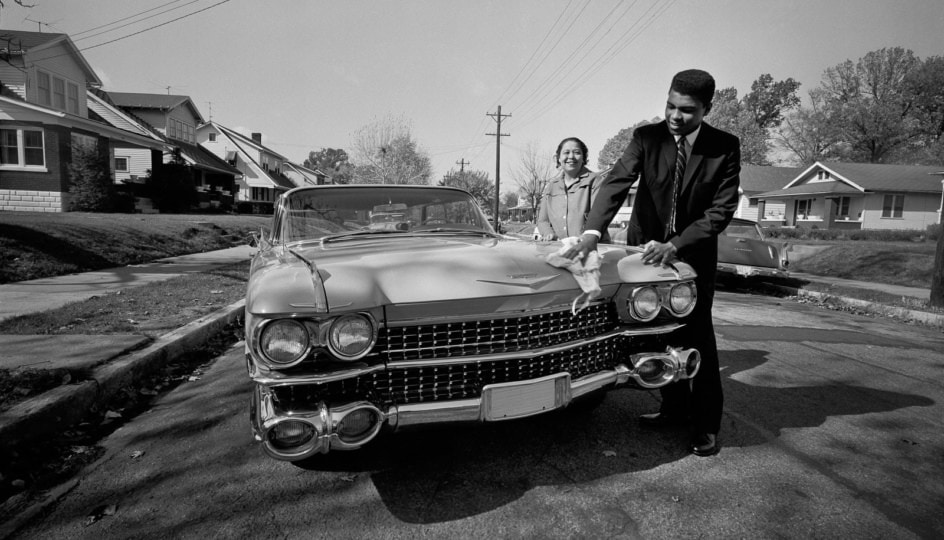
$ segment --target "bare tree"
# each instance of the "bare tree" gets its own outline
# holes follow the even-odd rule
[[[826,109],[823,89],[814,89],[809,92],[810,103],[809,107],[802,107],[786,115],[781,124],[774,132],[774,138],[783,147],[790,151],[795,157],[794,161],[801,166],[806,166],[828,158],[833,157],[835,149],[840,146],[841,134],[834,122],[829,120],[829,113]]]
[[[536,216],[540,203],[542,191],[547,180],[555,174],[555,165],[553,151],[548,152],[540,150],[539,146],[535,141],[527,143],[522,153],[518,166],[513,172],[513,177],[518,185],[520,198],[528,203]]]
[[[438,185],[457,187],[465,190],[472,194],[483,210],[494,208],[494,202],[495,186],[494,182],[490,180],[487,172],[479,170],[471,170],[457,171],[452,168]]]
[[[409,123],[401,117],[390,116],[380,119],[376,119],[359,129],[352,135],[351,160],[353,166],[352,183],[401,184],[429,184],[432,173],[431,161],[425,150],[421,149],[413,138]]]

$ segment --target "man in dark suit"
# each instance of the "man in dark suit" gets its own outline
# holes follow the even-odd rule
[[[631,186],[640,179],[628,229],[628,244],[644,246],[643,261],[649,264],[667,264],[676,257],[690,264],[696,271],[697,304],[679,336],[684,345],[696,348],[701,354],[701,367],[693,382],[683,381],[661,388],[662,404],[659,412],[640,416],[643,425],[658,427],[691,423],[695,430],[690,449],[695,455],[708,456],[718,452],[717,434],[720,428],[723,400],[716,341],[711,315],[717,260],[717,235],[725,229],[738,206],[740,147],[738,137],[712,127],[701,120],[711,111],[715,82],[709,73],[699,70],[686,70],[675,75],[669,89],[664,122],[637,127],[630,143],[600,188],[586,221],[586,229],[579,243],[563,255],[583,258],[596,247],[600,237],[624,201]]]

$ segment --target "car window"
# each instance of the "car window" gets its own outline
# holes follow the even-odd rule
[[[722,234],[729,237],[744,238],[750,239],[763,240],[763,237],[758,227],[754,223],[748,224],[735,223],[731,222]]]
[[[286,242],[321,238],[325,236],[355,231],[397,232],[408,233],[449,229],[455,229],[491,232],[491,228],[477,204],[469,195],[461,191],[421,188],[387,187],[373,185],[369,187],[350,186],[296,190],[285,195],[280,229],[281,239]]]

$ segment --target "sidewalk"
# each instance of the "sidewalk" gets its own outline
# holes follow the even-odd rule
[[[80,382],[61,386],[23,401],[0,413],[0,439],[7,448],[60,430],[62,425],[78,421],[91,408],[107,401],[124,387],[171,362],[185,351],[197,348],[242,316],[244,303],[240,301],[161,337],[142,349],[149,339],[138,335],[83,336],[79,335],[0,335],[0,369],[41,369],[67,374],[83,373]],[[162,259],[151,263],[0,285],[0,320],[16,316],[57,308],[69,303],[115,291],[248,260],[256,250],[248,245],[221,250]]]
[[[0,285],[0,321],[16,316],[57,308],[69,303],[79,301],[120,289],[144,285],[151,282],[166,280],[188,273],[201,272],[217,267],[248,260],[257,249],[247,245],[220,250],[162,259],[149,263],[55,277],[18,282]]]

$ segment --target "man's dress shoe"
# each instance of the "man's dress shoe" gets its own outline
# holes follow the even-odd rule
[[[687,422],[685,418],[681,416],[667,414],[660,412],[655,413],[644,414],[639,417],[640,424],[643,426],[653,428],[661,428],[685,425]]]
[[[691,452],[697,456],[705,457],[714,455],[718,453],[721,447],[717,444],[716,435],[707,433],[701,433],[694,437],[691,444]]]

